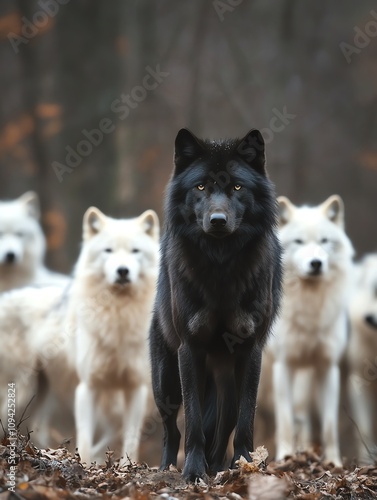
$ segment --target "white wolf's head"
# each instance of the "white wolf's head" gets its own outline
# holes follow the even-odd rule
[[[30,268],[34,270],[39,266],[43,259],[45,250],[45,240],[39,222],[40,213],[39,202],[37,194],[30,191],[15,200],[0,202],[0,266],[4,272],[7,268],[10,271],[17,266]]]
[[[312,281],[321,279],[330,280],[334,273],[349,269],[353,253],[352,245],[344,231],[344,204],[339,196],[333,195],[320,205],[313,207],[296,207],[285,197],[279,197],[278,201],[280,208],[280,238],[284,252],[283,256],[285,271],[288,276]]]
[[[92,207],[85,212],[83,223],[83,247],[76,268],[76,276],[86,276],[94,280],[98,283],[103,283],[119,291],[128,289],[146,277],[155,277],[158,268],[159,234],[159,222],[157,214],[153,210],[148,210],[138,217],[131,219],[115,219],[105,216],[98,208]]]
[[[377,254],[369,254],[356,267],[355,286],[353,295],[350,304],[350,318],[353,324],[361,331],[373,336],[375,340],[375,345],[377,345]]]

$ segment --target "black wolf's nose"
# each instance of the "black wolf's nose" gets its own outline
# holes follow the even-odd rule
[[[129,269],[125,267],[121,267],[117,269],[117,272],[120,278],[127,278],[127,277],[129,273]]]
[[[6,263],[13,263],[15,260],[16,258],[16,254],[15,256],[14,252],[7,252],[5,256],[5,259]]]
[[[210,223],[214,226],[222,227],[226,225],[227,221],[227,218],[225,214],[221,213],[213,213],[210,218]]]
[[[375,328],[377,328],[377,317],[371,314],[365,316],[365,322],[371,326]]]
[[[318,272],[320,271],[322,266],[322,262],[320,260],[316,259],[315,259],[310,262],[311,270],[312,268],[313,272]]]

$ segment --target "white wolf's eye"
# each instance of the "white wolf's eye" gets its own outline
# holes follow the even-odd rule
[[[322,238],[321,240],[321,244],[325,244],[329,242],[328,238]]]
[[[110,248],[106,248],[104,251],[108,253],[110,253],[114,251]]]
[[[132,248],[132,253],[139,253],[140,251],[140,249],[134,248],[133,250]]]
[[[304,243],[302,239],[295,239],[294,242],[295,243],[299,245],[303,244]]]
[[[235,191],[239,191],[240,190],[242,186],[240,184],[236,184],[235,183],[234,188]]]
[[[202,191],[206,188],[205,187],[203,184],[199,184],[198,186],[197,184],[197,189],[201,191]]]

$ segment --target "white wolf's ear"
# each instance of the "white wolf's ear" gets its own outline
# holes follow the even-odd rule
[[[175,166],[174,175],[177,175],[184,171],[194,160],[203,155],[204,147],[202,142],[192,132],[185,128],[182,128],[178,133],[175,140],[175,149],[174,158]]]
[[[40,217],[40,206],[38,194],[33,191],[28,191],[18,198],[17,201],[23,203],[29,215],[34,218],[38,220]]]
[[[279,196],[277,200],[279,207],[279,222],[280,226],[282,226],[288,223],[291,219],[295,210],[295,205],[291,203],[291,202],[288,198],[284,196]]]
[[[332,222],[344,229],[344,203],[339,195],[331,195],[326,201],[321,204],[321,207],[327,218]]]
[[[106,217],[97,207],[91,207],[87,209],[84,215],[83,222],[83,240],[88,239],[101,231],[106,222]]]
[[[138,218],[138,220],[144,229],[147,234],[152,237],[155,241],[159,241],[160,231],[159,219],[156,213],[152,210],[148,210],[141,214]]]

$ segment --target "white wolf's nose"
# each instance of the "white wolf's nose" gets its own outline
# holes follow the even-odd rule
[[[117,270],[117,275],[118,273],[119,277],[123,279],[128,277],[129,271],[129,269],[125,267],[119,267]]]
[[[322,261],[318,259],[314,259],[310,262],[310,266],[313,273],[318,273],[321,271],[322,265]]]
[[[365,316],[365,321],[368,325],[374,327],[372,328],[377,328],[377,316],[373,315],[374,314],[369,314]]]
[[[16,256],[14,252],[10,251],[11,252],[7,252],[5,256],[5,262],[10,264],[15,262],[14,261],[16,260]]]

